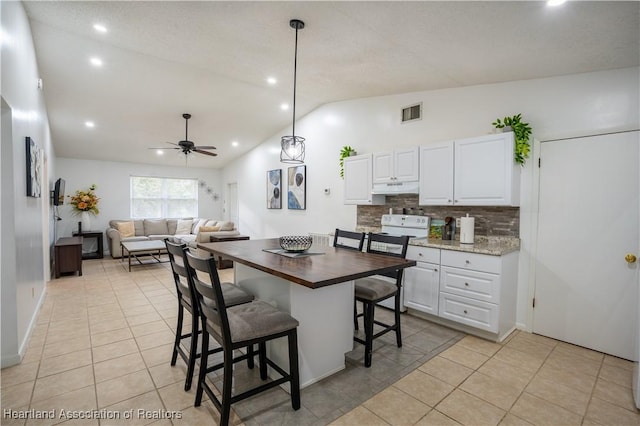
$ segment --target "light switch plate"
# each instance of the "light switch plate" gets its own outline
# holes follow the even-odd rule
[[[460,226],[460,217],[456,217],[456,228],[458,228],[459,230]]]

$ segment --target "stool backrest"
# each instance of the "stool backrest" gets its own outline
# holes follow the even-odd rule
[[[220,345],[227,346],[231,344],[231,338],[228,318],[220,281],[217,271],[214,258],[202,258],[194,256],[190,252],[185,252],[187,258],[188,272],[193,283],[198,303],[203,326],[209,333]]]
[[[334,239],[333,246],[337,248],[351,249],[353,250],[362,251],[364,244],[365,237],[365,233],[361,232],[355,232],[343,230],[336,228],[334,235]]]
[[[195,290],[191,284],[190,286],[186,263],[185,250],[188,250],[185,244],[177,244],[165,239],[165,243],[170,261],[177,292],[178,292],[178,297],[187,301],[191,305],[195,304]]]
[[[369,253],[379,254],[393,257],[406,258],[409,240],[410,236],[394,236],[383,234],[369,233],[368,238],[366,251]],[[379,274],[397,279],[397,284],[400,285],[402,280],[404,269],[400,269],[387,273]]]

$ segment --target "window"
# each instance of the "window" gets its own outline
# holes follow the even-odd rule
[[[198,179],[165,178],[130,176],[130,188],[131,200],[130,205],[132,218],[165,218],[198,217]]]

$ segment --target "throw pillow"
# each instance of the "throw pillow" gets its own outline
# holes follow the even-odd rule
[[[178,219],[177,224],[175,235],[187,235],[191,233],[192,225],[192,219]]]
[[[168,235],[168,228],[166,219],[145,219],[144,222],[145,235],[149,236],[152,235]]]
[[[209,219],[194,219],[193,221],[193,225],[192,234],[198,235],[197,234],[201,226],[204,226],[208,220]]]
[[[116,224],[116,228],[120,233],[122,238],[135,236],[135,231],[134,222],[132,221],[129,221],[125,222],[119,222]]]
[[[199,232],[213,232],[220,231],[220,227],[219,226],[215,226],[207,227],[203,226],[199,228]]]
[[[220,226],[220,230],[223,231],[230,231],[234,229],[234,222],[230,221],[225,221],[227,222],[220,222],[216,225],[219,226]]]

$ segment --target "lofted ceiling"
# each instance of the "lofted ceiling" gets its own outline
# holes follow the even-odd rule
[[[279,105],[292,102],[294,33],[288,21],[297,17],[307,24],[299,34],[297,113],[298,118],[325,103],[356,98],[510,81],[636,66],[640,65],[640,2],[572,1],[553,8],[540,1],[465,2],[449,1],[310,2],[178,1],[172,2],[134,1],[23,1],[30,20],[49,118],[54,148],[58,157],[184,166],[185,157],[171,150],[160,156],[148,148],[168,146],[185,138],[183,113],[191,113],[188,138],[198,145],[216,145],[218,157],[190,154],[188,164],[194,167],[220,168],[292,123],[292,110],[283,111]],[[90,66],[90,57],[98,57],[104,62],[101,67]],[[102,23],[109,32],[97,33],[92,25]],[[265,78],[273,75],[279,82],[270,86]],[[85,128],[85,121],[94,121],[95,128]]]

